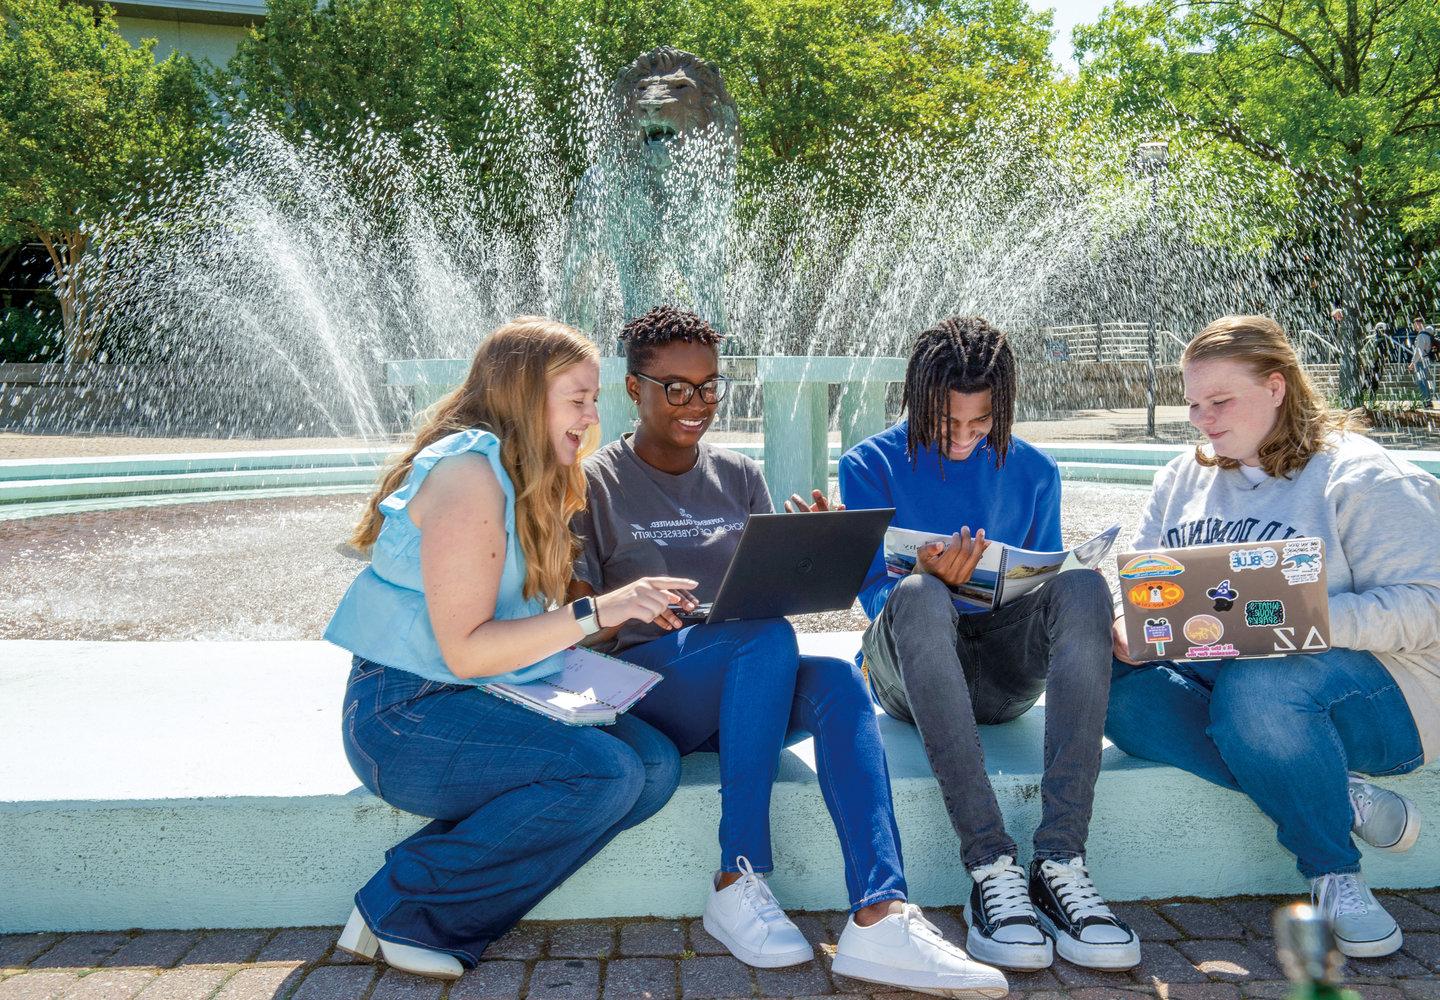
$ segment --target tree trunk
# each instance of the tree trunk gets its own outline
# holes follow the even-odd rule
[[[62,322],[62,335],[67,361],[88,362],[93,358],[98,345],[98,332],[87,313],[86,305],[87,293],[82,284],[82,259],[88,246],[89,238],[84,234],[73,230],[53,233],[36,229],[35,234],[51,258],[53,270],[53,285],[56,298],[60,305]]]

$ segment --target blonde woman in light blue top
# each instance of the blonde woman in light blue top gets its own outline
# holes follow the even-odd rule
[[[577,546],[567,524],[586,501],[579,459],[594,447],[599,371],[595,347],[574,329],[549,320],[524,316],[496,330],[479,348],[464,384],[439,403],[401,459],[388,470],[350,541],[373,558],[346,592],[325,637],[355,654],[344,702],[343,739],[349,761],[366,789],[398,808],[433,820],[387,853],[385,864],[356,895],[354,911],[338,942],[341,949],[422,975],[453,979],[477,963],[484,950],[619,832],[654,814],[669,798],[679,778],[678,754],[665,737],[632,715],[604,728],[570,727],[488,694],[479,686],[499,679],[534,680],[560,669],[562,650],[603,627],[633,620],[651,621],[696,585],[695,580],[651,577],[592,598],[563,604]]]

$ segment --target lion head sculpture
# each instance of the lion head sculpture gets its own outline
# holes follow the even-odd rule
[[[613,90],[624,123],[634,122],[636,129],[632,135],[635,142],[643,147],[668,144],[692,132],[713,127],[733,145],[738,144],[738,116],[735,105],[715,65],[695,55],[669,46],[662,46],[639,56],[618,75]]]

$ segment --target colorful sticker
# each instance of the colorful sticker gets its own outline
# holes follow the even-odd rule
[[[1230,569],[1237,572],[1249,569],[1273,568],[1279,560],[1276,554],[1272,548],[1264,548],[1235,550],[1229,553]]]
[[[1292,586],[1318,582],[1322,568],[1322,556],[1317,552],[1297,552],[1293,554],[1287,553],[1281,565],[1281,570],[1288,584]]]
[[[1163,656],[1166,643],[1173,641],[1173,633],[1171,625],[1167,618],[1162,617],[1155,619],[1146,619],[1144,623],[1144,638],[1146,643],[1157,645],[1157,656]]]
[[[1239,653],[1233,644],[1229,643],[1222,644],[1210,644],[1190,647],[1187,651],[1186,658],[1191,659],[1222,658],[1238,657]]]
[[[1230,611],[1239,595],[1230,585],[1229,579],[1224,579],[1215,588],[1211,588],[1206,591],[1207,596],[1215,602],[1214,609],[1218,612]]]
[[[1245,602],[1245,622],[1247,626],[1253,628],[1274,627],[1283,625],[1285,621],[1285,607],[1283,602],[1279,600],[1257,600]]]
[[[1145,579],[1176,576],[1183,572],[1185,567],[1175,560],[1158,552],[1136,556],[1129,561],[1119,570],[1119,578],[1127,580]]]
[[[1127,596],[1131,603],[1146,610],[1159,610],[1175,606],[1184,598],[1184,590],[1176,583],[1169,581],[1153,581],[1146,583],[1138,583],[1129,588]]]
[[[1183,627],[1183,633],[1186,639],[1197,646],[1209,646],[1219,642],[1224,634],[1224,627],[1220,620],[1211,615],[1201,614],[1188,618]]]

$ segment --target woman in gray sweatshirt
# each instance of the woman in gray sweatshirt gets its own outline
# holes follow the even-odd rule
[[[1406,851],[1419,835],[1419,815],[1411,801],[1357,776],[1405,774],[1436,757],[1440,736],[1440,481],[1351,430],[1346,416],[1329,410],[1309,382],[1279,324],[1263,316],[1229,316],[1213,322],[1188,344],[1181,361],[1191,422],[1208,438],[1193,454],[1180,455],[1158,474],[1133,549],[1154,549],[1308,536],[1324,539],[1332,648],[1324,653],[1226,661],[1139,663],[1131,658],[1122,629],[1115,630],[1115,663],[1106,733],[1118,747],[1135,756],[1165,762],[1247,795],[1278,825],[1277,834],[1335,927],[1341,950],[1352,957],[1379,957],[1401,947],[1401,930],[1364,884],[1353,835],[1380,849]]]

